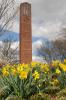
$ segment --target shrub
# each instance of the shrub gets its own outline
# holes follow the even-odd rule
[[[0,91],[0,99],[4,99],[10,94],[10,90],[8,86],[5,86],[1,88]]]
[[[60,88],[55,86],[50,86],[52,87],[47,87],[45,91],[45,93],[50,94],[52,96],[56,96],[56,95],[60,90]]]
[[[57,96],[61,97],[62,96],[66,96],[66,88],[64,89],[62,89],[58,94],[57,92]]]
[[[29,99],[30,100],[51,100],[51,97],[47,94],[43,94],[39,93],[41,94],[36,94],[31,96]]]
[[[23,99],[19,97],[14,95],[12,95],[8,96],[5,100],[23,100]]]

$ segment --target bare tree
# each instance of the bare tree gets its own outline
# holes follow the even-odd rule
[[[66,59],[66,40],[58,40],[60,39],[53,41],[52,42],[48,41],[45,45],[43,44],[42,44],[40,49],[38,50],[38,54],[40,57],[41,55],[43,59],[48,63],[52,61],[53,60],[61,60],[61,61],[65,59]]]
[[[53,42],[54,48],[56,48],[56,51],[54,51],[58,53],[57,57],[58,56],[59,56],[61,60],[66,59],[66,39],[62,40],[64,39],[60,40],[59,39]]]
[[[58,39],[61,40],[66,40],[66,27],[64,28],[62,28],[59,33],[58,35]]]
[[[10,29],[12,27],[14,20],[15,19],[18,12],[19,8],[16,4],[15,0],[0,0],[0,36],[4,34],[2,33],[5,33],[5,31]],[[0,63],[3,62],[4,64],[11,63],[17,63],[18,61],[18,47],[14,49],[11,48],[12,45],[14,41],[8,41],[8,39],[7,39],[3,41],[2,40],[2,45],[0,45]]]
[[[38,55],[42,57],[44,61],[46,61],[48,64],[51,60],[52,62],[53,56],[52,57],[53,54],[53,46],[51,44],[53,43],[49,41],[44,42],[46,43],[42,43],[41,47],[38,49]]]
[[[12,48],[13,42],[9,41],[5,40],[7,41],[3,41],[0,46],[0,63],[6,64],[10,63],[11,64],[18,63],[19,61],[18,47],[19,46],[15,47],[15,49]]]
[[[2,35],[2,31],[6,29],[7,30],[10,28],[14,20],[13,21],[13,17],[14,19],[17,13],[18,9],[18,7],[16,5],[15,0],[0,0],[0,35]]]
[[[62,34],[65,40],[66,40],[66,28],[62,29]]]

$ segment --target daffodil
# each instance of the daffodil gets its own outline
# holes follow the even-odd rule
[[[9,71],[5,68],[4,69],[3,67],[2,72],[4,76],[8,76],[9,75]]]
[[[41,68],[43,72],[44,71],[46,74],[49,70],[49,65],[47,64],[41,64]]]
[[[23,72],[23,67],[20,63],[17,68],[17,73],[21,73],[22,70]]]
[[[26,79],[28,74],[26,71],[22,71],[19,76],[20,79]]]
[[[56,72],[56,74],[61,74],[61,72],[57,67]]]
[[[64,69],[62,70],[66,72],[66,65],[62,63],[59,64],[60,68]]]
[[[32,62],[31,65],[33,67],[34,67],[38,64],[36,62]]]
[[[64,63],[66,64],[66,59],[64,59]]]
[[[15,74],[16,76],[17,72],[16,68],[12,68],[11,71],[14,76]]]
[[[56,61],[52,61],[52,66],[54,67],[58,67],[60,62],[59,60],[54,60]]]
[[[31,66],[34,67],[36,67],[36,65],[39,66],[42,64],[39,62],[31,62]]]
[[[40,78],[40,74],[36,71],[35,71],[32,76],[33,76],[35,80],[39,79]]]

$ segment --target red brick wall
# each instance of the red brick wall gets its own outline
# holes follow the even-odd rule
[[[20,63],[30,63],[32,60],[32,35],[31,22],[31,4],[27,3],[22,3],[20,6]]]

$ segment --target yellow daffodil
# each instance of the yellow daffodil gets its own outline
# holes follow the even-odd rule
[[[66,73],[66,65],[62,63],[59,64],[60,68],[62,68]]]
[[[41,68],[45,73],[49,71],[49,65],[47,64],[41,64]]]
[[[8,70],[12,67],[8,64],[5,66],[3,67],[6,68]]]
[[[11,71],[14,76],[15,74],[16,76],[17,72],[16,68],[12,68]]]
[[[24,68],[28,68],[29,67],[27,63],[26,65],[25,63]]]
[[[36,62],[32,62],[31,65],[33,67],[34,67],[38,64]]]
[[[23,72],[23,67],[24,66],[20,65],[17,67],[17,73],[21,73],[22,70]]]
[[[37,71],[35,71],[32,76],[33,76],[35,80],[39,79],[40,75]]]
[[[23,68],[25,71],[29,72],[31,69],[29,65],[30,64],[25,64]]]
[[[3,67],[2,72],[4,76],[8,76],[9,75],[9,71],[5,68],[4,69]]]
[[[66,59],[64,59],[64,63],[66,64]]]
[[[56,72],[56,74],[61,74],[61,72],[57,67]]]
[[[54,60],[56,61],[52,61],[52,66],[54,67],[58,67],[60,62],[59,60]]]
[[[20,79],[26,79],[28,74],[26,71],[22,71],[19,76]]]
[[[40,66],[41,63],[39,62],[31,62],[31,66],[34,67],[35,67],[37,66],[35,65]]]

